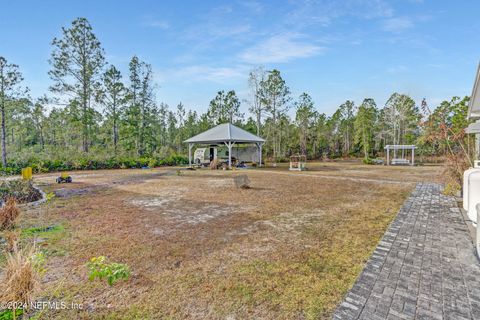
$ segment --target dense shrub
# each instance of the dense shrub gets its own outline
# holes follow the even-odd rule
[[[31,181],[27,181],[19,179],[14,180],[5,180],[0,182],[0,200],[5,202],[8,198],[13,198],[19,203],[25,203],[35,201],[41,199],[41,193],[36,189],[32,185]]]
[[[362,161],[363,163],[369,165],[373,165],[374,163],[373,159],[369,158],[364,158]]]
[[[0,173],[6,175],[20,174],[22,168],[30,166],[34,173],[42,173],[56,171],[85,170],[110,169],[117,169],[138,168],[164,166],[171,166],[188,164],[188,158],[181,155],[174,154],[169,156],[161,158],[157,157],[142,157],[138,158],[121,156],[117,157],[103,158],[86,157],[55,159],[42,159],[33,156],[28,158],[15,160],[9,162],[6,168],[0,168]]]

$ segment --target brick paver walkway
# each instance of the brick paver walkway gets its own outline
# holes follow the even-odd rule
[[[474,247],[466,225],[454,198],[442,194],[440,185],[424,183],[418,185],[406,201],[370,258],[361,274],[333,315],[333,319],[364,319],[369,320],[386,319],[480,319],[480,265],[475,255]]]

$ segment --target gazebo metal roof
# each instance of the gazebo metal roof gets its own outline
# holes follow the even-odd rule
[[[232,124],[230,123],[225,123],[217,126],[184,141],[186,143],[222,143],[226,142],[245,143],[264,143],[265,140]]]

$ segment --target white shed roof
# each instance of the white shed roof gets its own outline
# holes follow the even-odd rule
[[[404,149],[405,150],[414,149],[418,148],[414,145],[386,145],[384,149],[387,150],[400,150]]]
[[[225,123],[217,126],[184,141],[186,143],[219,143],[226,142],[249,143],[261,143],[265,142],[265,140],[238,127],[230,123]]]
[[[480,117],[480,87],[479,89],[480,83],[480,64],[479,64],[472,92],[469,103],[469,107],[468,116],[471,119],[479,119]]]

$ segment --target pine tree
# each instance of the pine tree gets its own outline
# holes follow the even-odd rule
[[[5,169],[7,165],[7,155],[6,142],[7,130],[6,126],[7,106],[13,102],[18,97],[23,93],[19,86],[19,84],[23,81],[23,77],[19,70],[18,65],[9,63],[5,58],[0,56],[0,105],[1,127],[2,160],[2,165]]]
[[[355,141],[363,150],[364,158],[366,161],[369,157],[369,154],[372,147],[373,134],[373,130],[375,126],[376,112],[376,105],[374,100],[367,98],[362,103],[358,109],[357,115],[355,119],[354,125],[355,131]]]
[[[250,71],[248,82],[251,97],[249,101],[250,106],[249,111],[255,116],[256,122],[256,134],[260,135],[261,126],[262,122],[262,116],[265,111],[265,107],[262,101],[261,96],[261,83],[265,80],[266,74],[264,67],[258,67]]]
[[[308,147],[310,136],[310,132],[314,122],[316,116],[316,112],[314,108],[314,104],[311,97],[306,93],[302,93],[298,100],[295,104],[296,112],[295,121],[298,128],[299,133],[300,151],[302,155],[307,155]]]
[[[262,103],[265,105],[265,110],[271,114],[271,126],[270,130],[272,134],[272,139],[273,157],[275,163],[277,155],[279,149],[279,142],[278,137],[279,131],[277,125],[277,121],[289,108],[288,104],[290,100],[290,90],[281,76],[279,71],[274,69],[274,70],[268,72],[268,75],[266,79],[260,83],[260,95]]]
[[[50,88],[52,92],[67,95],[71,97],[70,103],[74,102],[78,104],[82,126],[82,150],[88,153],[90,141],[90,132],[93,124],[94,112],[92,105],[98,89],[101,70],[105,64],[104,57],[104,52],[99,41],[95,35],[91,26],[87,19],[83,18],[77,18],[72,23],[70,28],[62,28],[62,39],[54,38],[52,44],[54,48],[51,57],[50,62],[53,69],[48,72],[54,83]]]
[[[117,148],[119,137],[119,128],[120,120],[124,105],[126,101],[126,90],[125,86],[122,82],[122,77],[120,71],[115,68],[112,64],[105,72],[102,77],[102,86],[100,93],[99,100],[105,108],[107,119],[111,124],[111,132],[115,156],[117,153]]]
[[[240,102],[234,90],[228,91],[226,94],[224,90],[219,91],[214,99],[210,101],[209,108],[207,113],[210,120],[215,125],[228,122],[233,123],[238,120],[243,118],[243,114],[240,113]]]

